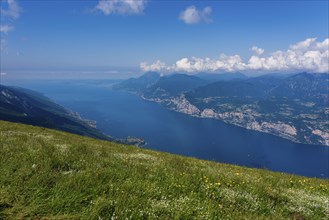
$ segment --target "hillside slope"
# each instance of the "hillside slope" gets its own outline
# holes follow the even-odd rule
[[[104,140],[114,140],[113,138],[100,132],[96,127],[96,122],[90,120],[82,119],[78,113],[69,110],[60,105],[55,103],[51,100],[42,94],[31,90],[17,87],[12,87],[1,85],[0,88],[0,120],[15,122],[45,127],[64,131],[85,136],[87,136]]]
[[[1,121],[0,123],[0,219],[188,219],[327,219],[329,215],[328,199],[329,195],[329,180],[313,179],[256,169],[252,169],[194,159],[102,141],[49,129]]]
[[[166,98],[179,95],[180,94],[187,91],[197,88],[206,84],[207,84],[207,81],[194,76],[191,76],[183,74],[175,74],[171,75],[162,77],[155,83],[151,86],[145,89],[143,93],[143,96],[148,99],[159,98]]]
[[[103,133],[96,128],[96,121],[82,119],[78,113],[65,108],[49,99],[49,98],[38,92],[18,87],[12,87],[0,85],[0,120],[12,122],[16,122],[31,125],[39,126],[52,129],[60,130],[84,136],[126,144],[140,146],[144,146],[146,142],[142,139],[137,137],[130,137],[118,139]]]
[[[329,101],[328,90],[329,74],[317,74],[302,73],[283,78],[274,77],[270,75],[247,79],[243,81],[216,82],[196,89],[185,94],[185,99],[179,102],[175,100],[176,103],[187,102],[189,108],[194,107],[194,114],[203,117],[214,118],[249,129],[272,134],[300,143],[320,145],[325,145],[329,146],[329,133],[328,118],[329,114],[328,101]],[[176,107],[179,111],[180,106]]]
[[[155,83],[160,79],[160,74],[156,72],[147,72],[147,73],[137,78],[131,78],[123,81],[113,86],[113,88],[119,90],[123,90],[136,93],[140,93],[146,89],[147,88],[151,86]]]

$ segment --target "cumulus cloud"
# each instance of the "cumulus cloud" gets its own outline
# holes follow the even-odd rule
[[[294,72],[301,71],[321,73],[329,72],[329,66],[328,62],[329,58],[329,38],[318,42],[316,38],[310,38],[289,46],[289,48],[285,51],[276,51],[268,55],[264,55],[264,50],[255,46],[250,49],[256,53],[244,62],[239,55],[228,56],[222,53],[217,59],[205,58],[200,58],[194,57],[190,58],[183,58],[177,61],[172,66],[166,66],[163,62],[159,61],[153,64],[141,63],[140,68],[144,71],[156,71],[169,72],[182,71],[191,73],[196,72],[233,72],[237,71],[244,72]]]
[[[212,21],[211,17],[212,9],[212,8],[208,6],[203,9],[204,10],[199,10],[193,5],[188,7],[185,10],[180,13],[179,18],[179,19],[183,21],[187,24],[198,24],[202,22],[208,23]]]
[[[252,70],[279,71],[296,71],[319,72],[329,72],[328,68],[329,68],[328,62],[329,58],[329,40],[328,38],[321,42],[319,42],[314,38],[310,38],[303,41],[297,43],[290,46],[288,50],[284,51],[276,51],[271,54],[267,57],[252,56],[249,60],[247,64],[247,69]]]
[[[1,9],[1,12],[2,16],[7,17],[12,19],[16,19],[19,18],[21,10],[19,6],[16,1],[12,0],[7,0],[8,8],[6,9]]]
[[[256,46],[254,46],[250,49],[258,55],[260,55],[264,53],[264,49],[260,48]]]
[[[0,25],[0,32],[1,32],[6,34],[14,29],[14,26],[10,25]]]
[[[0,33],[4,33],[7,34],[11,31],[14,30],[14,26],[10,23],[13,23],[13,20],[18,19],[20,15],[21,9],[15,0],[7,0],[5,6],[6,4],[6,8],[1,8],[1,17],[2,21],[0,27]],[[1,46],[1,50],[3,50],[3,46]]]
[[[124,15],[142,14],[146,6],[147,2],[147,0],[100,0],[96,6],[95,9],[101,12],[105,15],[115,14]]]
[[[140,68],[144,71],[146,72],[151,71],[163,71],[166,67],[165,63],[162,62],[158,60],[154,63],[149,65],[145,62],[143,62],[140,64]]]

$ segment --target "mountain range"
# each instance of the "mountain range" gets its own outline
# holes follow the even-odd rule
[[[275,135],[300,143],[310,144],[329,145],[329,125],[328,118],[329,112],[328,101],[328,74],[301,73],[285,75],[271,74],[254,77],[248,77],[239,73],[233,73],[229,76],[230,73],[222,74],[201,73],[194,76],[183,74],[173,74],[162,77],[159,73],[151,72],[139,77],[118,83],[114,88],[135,93],[146,99],[160,103],[169,109],[198,117],[219,119],[227,123],[234,124],[245,128],[268,133]]]

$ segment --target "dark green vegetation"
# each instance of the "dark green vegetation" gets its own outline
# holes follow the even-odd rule
[[[206,74],[197,74],[201,78],[179,74],[162,77],[157,81],[149,85],[142,90],[139,88],[138,93],[145,98],[162,104],[170,109],[199,117],[204,117],[220,119],[228,123],[237,125],[245,128],[273,134],[297,142],[311,144],[329,145],[329,128],[328,119],[329,115],[328,74],[315,74],[303,73],[291,75],[267,75],[251,78],[246,78],[243,74],[232,73],[231,78],[226,74]],[[130,91],[134,91],[133,87],[125,86],[123,81],[118,88]]]
[[[197,76],[199,78],[206,80],[210,82],[213,81],[213,82],[218,81],[225,81],[236,80],[245,79],[249,78],[245,75],[241,73],[224,73],[220,74],[206,73],[199,73],[194,76]]]
[[[79,136],[54,130],[0,121],[0,219],[188,219],[328,219],[329,215],[328,199],[329,195],[329,181],[278,173],[257,169],[252,169],[200,160],[142,149]]]
[[[121,82],[113,86],[113,88],[119,90],[123,90],[138,94],[148,98],[159,98],[157,97],[165,98],[178,95],[183,92],[185,92],[201,86],[205,85],[211,81],[207,79],[202,79],[198,77],[181,74],[174,74],[160,78],[160,74],[156,72],[149,72],[138,78],[131,78],[127,80]]]
[[[168,98],[174,96],[180,95],[182,93],[199,87],[207,84],[207,81],[194,76],[191,76],[183,74],[176,74],[165,77],[162,77],[156,82],[152,85],[147,88],[143,91],[143,96],[147,98]]]
[[[160,78],[160,74],[155,72],[149,72],[136,79],[135,78],[131,78],[120,83],[115,85],[114,86],[115,89],[123,89],[131,92],[138,93],[143,91],[150,86],[157,82]]]
[[[53,102],[48,98],[37,92],[26,89],[1,85],[0,90],[0,120],[4,120],[8,121],[17,122],[65,131],[72,133],[96,138],[106,140],[113,140],[113,139],[99,131],[95,128],[96,122],[83,119],[82,120],[78,113],[69,110]]]

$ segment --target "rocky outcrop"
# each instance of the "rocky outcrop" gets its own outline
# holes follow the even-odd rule
[[[183,94],[178,97],[169,100],[174,107],[174,111],[175,110],[182,113],[188,114],[194,116],[199,116],[201,112],[200,111],[197,107],[193,105],[187,100]]]
[[[322,139],[322,144],[329,146],[329,133],[327,132],[322,131],[318,129],[314,130],[311,132],[315,135],[317,135],[321,137]]]

